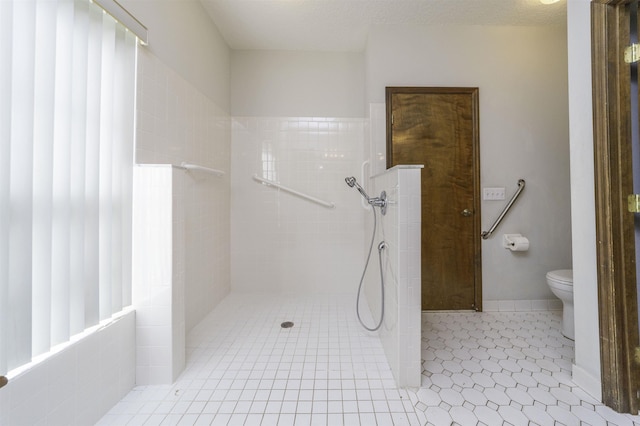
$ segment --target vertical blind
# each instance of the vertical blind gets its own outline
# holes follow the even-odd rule
[[[131,212],[135,93],[136,37],[89,0],[0,0],[0,375],[30,362],[35,357],[106,319],[131,303]]]

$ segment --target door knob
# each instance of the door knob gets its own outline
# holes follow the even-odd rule
[[[472,216],[473,212],[472,211],[468,209],[464,209],[461,213],[463,216],[467,217]]]

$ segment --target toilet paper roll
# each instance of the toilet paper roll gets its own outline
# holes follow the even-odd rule
[[[529,241],[526,237],[520,236],[516,237],[511,237],[510,240],[509,245],[509,249],[512,251],[527,251],[529,248]]]

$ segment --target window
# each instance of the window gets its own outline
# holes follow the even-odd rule
[[[134,136],[136,37],[96,5],[87,0],[15,0],[0,2],[0,185],[0,374],[29,363],[33,358],[108,318],[131,303],[131,203]]]

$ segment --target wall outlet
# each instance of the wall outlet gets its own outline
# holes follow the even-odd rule
[[[505,200],[505,188],[503,187],[487,187],[483,188],[483,200]]]

